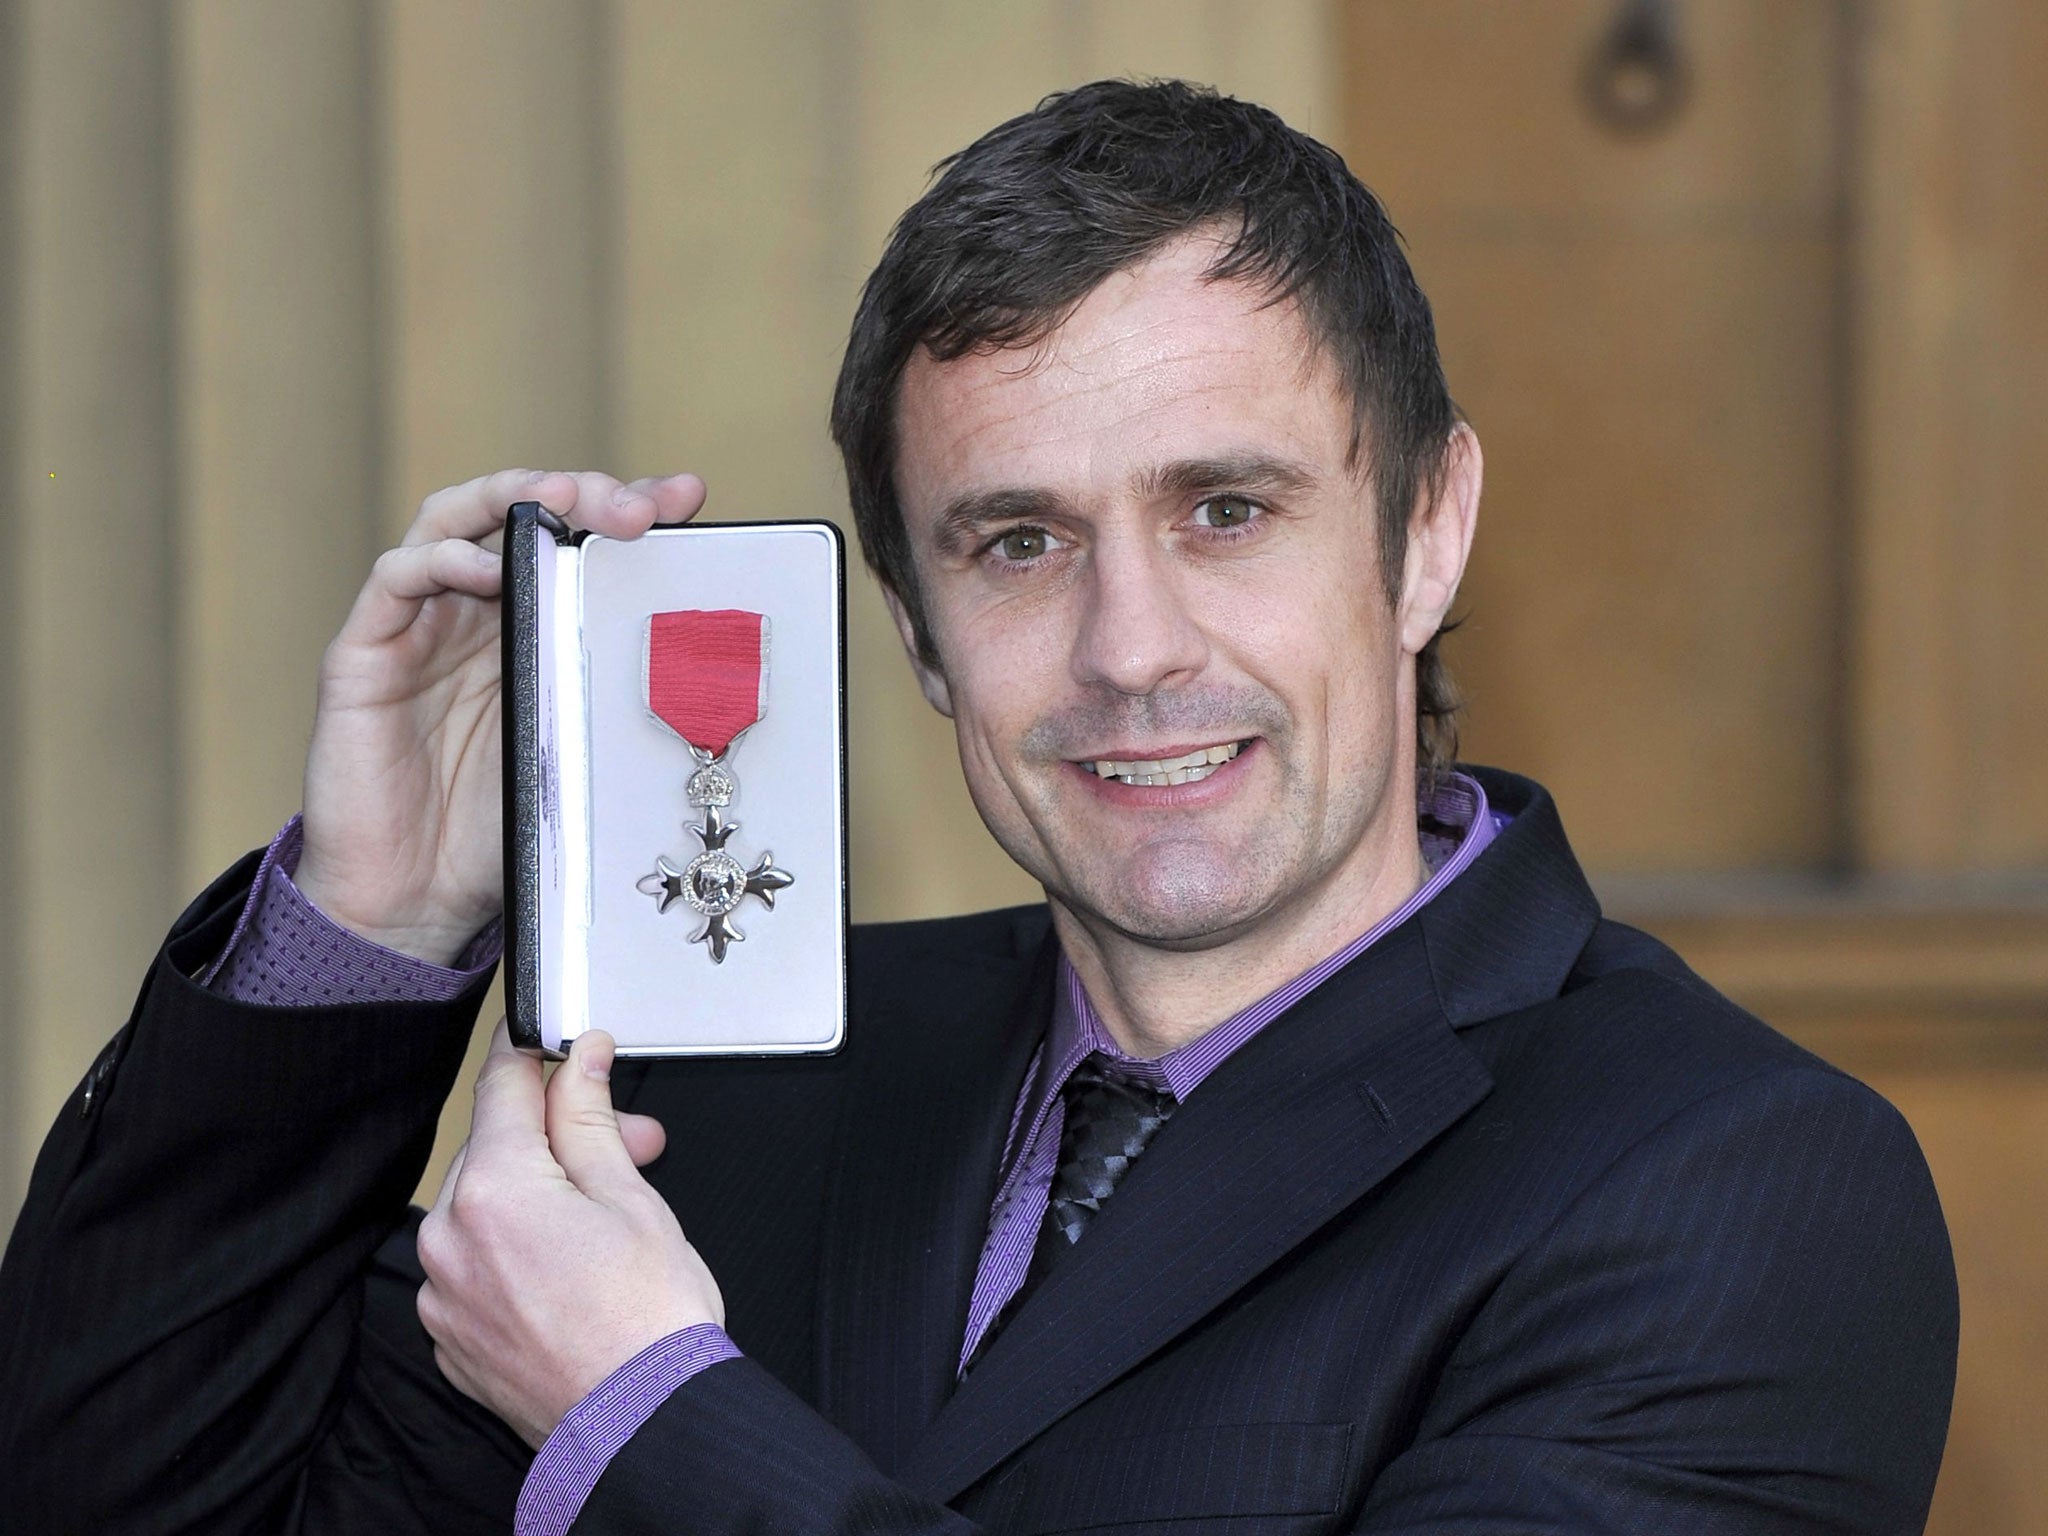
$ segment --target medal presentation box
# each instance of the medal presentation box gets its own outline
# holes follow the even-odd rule
[[[817,1054],[844,1042],[846,950],[843,547],[838,530],[824,521],[663,527],[628,542],[572,530],[536,503],[511,508],[505,538],[503,615],[507,1001],[511,1038],[519,1047],[556,1056],[592,1027],[612,1033],[622,1056]]]

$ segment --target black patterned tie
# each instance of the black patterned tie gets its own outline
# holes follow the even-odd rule
[[[1061,1089],[1064,1117],[1058,1164],[1050,1186],[1048,1203],[1024,1282],[983,1335],[968,1366],[974,1365],[1042,1280],[1077,1241],[1132,1164],[1178,1105],[1171,1091],[1150,1088],[1127,1077],[1101,1053],[1092,1053],[1076,1068]]]
[[[1177,1103],[1169,1091],[1150,1088],[1129,1078],[1100,1053],[1093,1053],[1076,1068],[1062,1089],[1064,1120],[1058,1164],[1051,1184],[1045,1222],[1034,1250],[1033,1271],[1045,1267],[1076,1242],[1130,1167],[1172,1113]]]

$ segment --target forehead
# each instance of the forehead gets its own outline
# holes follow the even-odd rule
[[[1204,277],[1220,248],[1213,237],[1192,236],[1170,244],[1144,263],[1106,278],[1049,336],[1031,346],[973,353],[942,363],[920,348],[905,370],[897,401],[898,496],[912,523],[964,492],[1016,486],[1051,488],[1078,499],[1138,480],[1158,464],[1230,453],[1263,453],[1340,470],[1350,455],[1351,409],[1325,353],[1312,339],[1294,301],[1274,302],[1257,283]]]

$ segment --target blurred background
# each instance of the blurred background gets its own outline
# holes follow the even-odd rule
[[[123,1016],[167,922],[207,880],[296,809],[316,662],[372,559],[434,487],[506,464],[702,471],[720,515],[839,518],[845,492],[825,432],[826,402],[858,285],[934,161],[1051,90],[1107,74],[1186,75],[1260,101],[1342,150],[1400,223],[1438,315],[1450,379],[1488,451],[1482,533],[1449,659],[1471,698],[1465,753],[1547,781],[1611,911],[1662,934],[1723,989],[1898,1102],[1921,1137],[1948,1209],[1964,1297],[1963,1371],[1933,1530],[1987,1536],[2048,1528],[2048,474],[2048,13],[2036,0],[647,0],[0,0],[0,502],[9,549],[0,583],[0,1222],[14,1211],[44,1129]],[[858,579],[851,612],[855,913],[890,919],[1035,897],[983,833],[960,787],[948,729],[918,699],[871,584]]]

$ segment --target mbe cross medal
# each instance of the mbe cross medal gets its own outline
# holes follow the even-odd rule
[[[728,759],[741,736],[766,713],[770,624],[765,615],[737,610],[653,613],[647,623],[643,664],[645,694],[650,715],[686,744],[697,763],[684,791],[690,805],[703,811],[702,826],[691,826],[703,848],[680,868],[658,856],[655,871],[639,880],[636,889],[655,898],[660,913],[681,901],[706,920],[691,942],[707,942],[713,962],[723,963],[729,945],[745,938],[730,916],[751,895],[772,911],[776,891],[793,884],[793,875],[776,867],[767,849],[750,869],[727,851],[727,843],[740,826],[723,815],[739,791]]]

